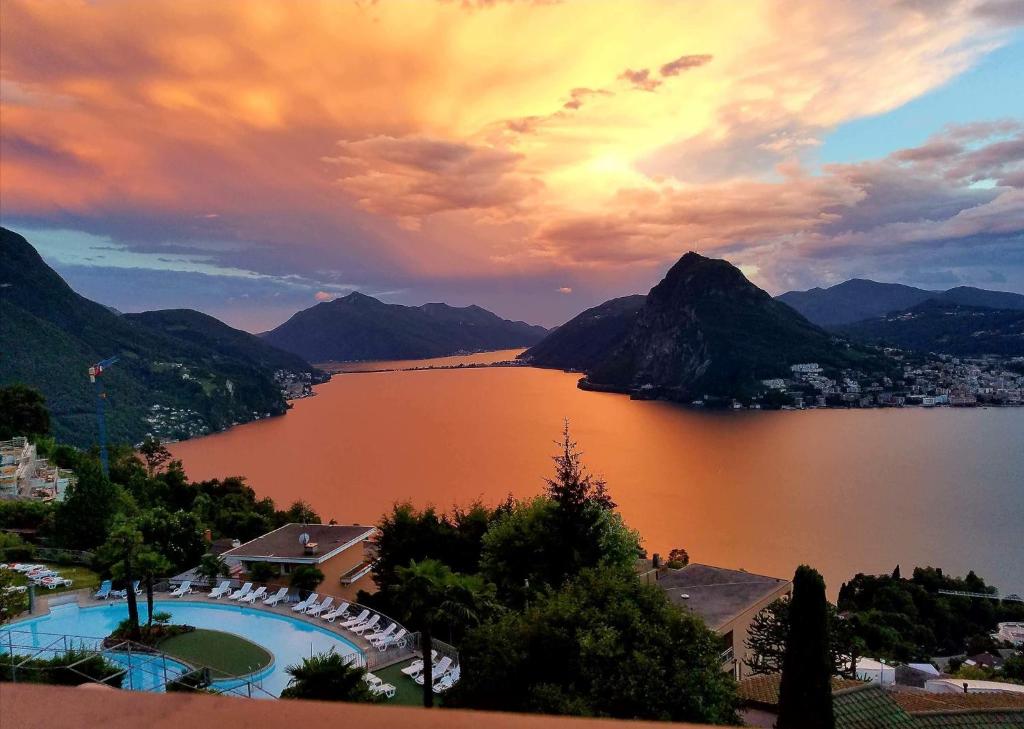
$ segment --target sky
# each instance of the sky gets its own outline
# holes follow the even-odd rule
[[[673,0],[478,0],[253,2],[4,0],[0,5],[0,223],[23,234],[80,293],[124,311],[190,306],[254,332],[272,328],[300,309],[356,290],[396,303],[478,304],[506,317],[552,326],[609,297],[647,291],[687,250],[727,259],[772,294],[863,277],[938,289],[963,284],[1024,293],[1024,0],[863,0],[856,2]]]

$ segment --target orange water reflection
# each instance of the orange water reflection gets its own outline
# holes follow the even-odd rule
[[[551,466],[553,443],[566,416],[592,470],[604,476],[628,523],[640,530],[651,552],[684,545],[695,560],[786,576],[802,561],[823,571],[834,595],[840,580],[857,571],[889,571],[896,565],[934,564],[959,573],[971,568],[1006,589],[1024,591],[1024,565],[1019,544],[1024,543],[1024,409],[701,413],[660,402],[635,402],[623,396],[579,391],[573,374],[529,368],[481,369],[345,374],[318,388],[317,397],[297,402],[288,415],[172,446],[193,479],[244,473],[257,492],[284,504],[302,498],[324,515],[346,523],[374,521],[397,499],[445,507],[478,499],[493,503],[510,493],[520,496],[536,494]]]

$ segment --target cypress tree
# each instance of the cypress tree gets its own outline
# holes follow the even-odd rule
[[[831,686],[832,662],[829,645],[829,620],[824,581],[820,574],[810,566],[802,565],[796,571],[793,582],[793,594],[790,605],[790,628],[786,643],[780,689],[780,711],[777,725],[778,729],[834,729]]]

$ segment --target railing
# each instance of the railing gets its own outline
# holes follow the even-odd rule
[[[952,596],[974,598],[981,598],[1004,601],[1015,602],[1020,602],[1024,603],[1024,598],[1017,594],[1001,595],[997,592],[993,593],[984,593],[963,591],[947,590],[941,589],[936,592],[940,594]]]
[[[197,671],[212,674],[216,673],[207,666],[186,664],[176,658],[148,646],[128,640],[120,640],[107,646],[107,639],[58,633],[48,633],[19,629],[12,627],[0,629],[0,660],[9,665],[11,681],[17,683],[19,679],[19,672],[24,676],[35,669],[28,664],[34,659],[59,657],[75,650],[84,654],[80,659],[61,667],[78,675],[86,682],[108,685],[120,678],[122,687],[140,691],[166,691],[168,684],[174,683],[184,675]],[[252,680],[239,678],[222,680],[225,684],[230,680],[230,685],[217,686],[217,679],[205,688],[209,691],[225,695],[276,698]],[[122,668],[101,679],[83,672],[79,667],[98,657]]]
[[[723,664],[727,663],[731,663],[734,659],[734,648],[735,647],[731,646],[720,653],[720,662]]]
[[[374,670],[414,656],[418,650],[419,633],[408,633],[397,642],[387,644],[382,651],[371,644],[360,652],[362,656],[358,664],[364,666],[369,670]],[[332,623],[318,619],[318,623],[328,630],[336,629],[343,635],[365,638],[369,636],[359,636],[341,627],[341,623],[360,615],[363,610],[367,611],[366,621],[375,615],[379,616],[377,626],[384,629],[392,623],[396,624],[395,633],[404,629],[400,622],[374,608],[337,596],[317,591],[319,603],[328,597],[332,598],[332,605],[320,614],[320,618],[344,603],[349,603],[347,618],[339,617]],[[454,663],[458,663],[458,653],[453,647],[440,641],[434,640],[435,650],[452,658]],[[154,584],[154,591],[165,592],[181,582],[180,580],[162,580]],[[211,587],[225,581],[230,582],[232,590],[239,589],[246,579],[218,578]],[[291,592],[279,604],[290,608],[300,601],[297,593]],[[261,597],[254,603],[245,603],[245,607],[254,607],[266,610],[273,609],[263,605]],[[274,591],[268,586],[266,598]],[[193,581],[193,587],[198,586]]]

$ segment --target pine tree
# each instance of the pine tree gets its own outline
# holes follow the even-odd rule
[[[824,580],[818,572],[803,564],[796,571],[793,582],[793,595],[789,606],[791,627],[787,636],[780,690],[780,711],[777,725],[778,729],[834,729],[835,724],[832,706],[831,679],[833,664],[830,652],[828,604],[826,600]]]

